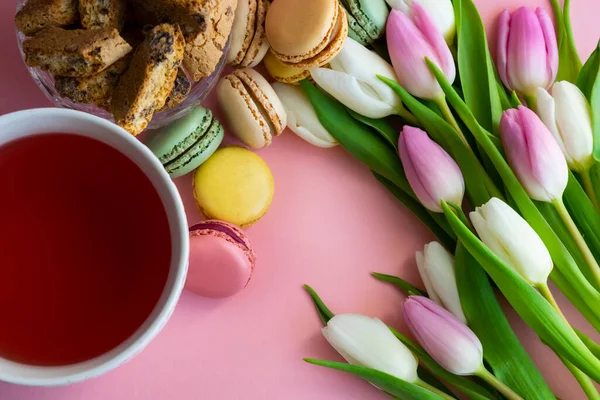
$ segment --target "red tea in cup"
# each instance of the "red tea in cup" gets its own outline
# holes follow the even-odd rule
[[[0,356],[24,364],[51,366],[67,365],[91,359],[108,352],[129,338],[147,319],[157,304],[167,281],[172,255],[169,221],[160,197],[150,180],[136,164],[116,149],[95,139],[71,134],[46,134],[26,137],[0,146]]]

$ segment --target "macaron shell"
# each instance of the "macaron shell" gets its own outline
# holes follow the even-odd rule
[[[245,67],[253,67],[259,64],[264,57],[270,46],[266,36],[266,34],[264,26],[267,12],[270,5],[269,0],[258,0],[258,5],[255,30],[251,42],[248,47],[245,55],[239,65]]]
[[[373,39],[369,35],[362,27],[349,11],[345,9],[348,22],[348,36],[365,46],[366,46],[373,42]]]
[[[280,82],[287,83],[295,83],[310,76],[310,71],[293,67],[280,61],[270,50],[266,55],[263,60],[264,65],[271,77]]]
[[[238,0],[231,32],[230,37],[230,46],[227,55],[226,62],[228,65],[235,66],[239,64],[245,56],[247,51],[254,36],[258,3],[261,0]]]
[[[152,132],[146,141],[146,145],[159,159],[161,163],[166,164],[175,159],[185,152],[197,142],[205,133],[209,128],[213,119],[212,112],[208,109],[201,107],[195,107],[186,116],[179,119],[167,127]]]
[[[165,165],[165,169],[173,179],[187,174],[195,169],[208,159],[219,147],[224,137],[224,130],[220,123],[214,118],[213,122],[208,130],[197,142],[178,158],[171,162]]]
[[[217,150],[208,160],[197,169],[193,181],[194,195],[198,208],[207,218],[223,220],[241,227],[250,226],[263,216],[269,209],[274,193],[274,181],[270,169],[263,159],[251,151],[241,147],[233,146]]]
[[[268,122],[262,115],[254,101],[244,86],[241,80],[236,76],[231,74],[222,78],[217,85],[216,91],[218,100],[229,127],[234,135],[245,144],[254,148],[261,148],[267,146],[271,143],[272,137],[271,129]]]
[[[225,234],[217,231],[200,229],[190,233],[190,252],[188,272],[185,287],[195,293],[205,297],[220,298],[232,296],[247,286],[252,274],[254,266],[254,258],[250,250],[245,249],[242,245],[233,241]]]
[[[383,0],[346,0],[350,12],[370,37],[374,40],[379,38],[385,30],[385,26],[389,13],[387,3]]]
[[[266,32],[273,51],[278,57],[284,61],[292,63],[313,57],[324,49],[329,43],[331,38],[338,12],[337,0],[275,0],[270,8],[266,20]]]

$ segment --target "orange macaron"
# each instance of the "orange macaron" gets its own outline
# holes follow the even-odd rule
[[[271,47],[271,51],[280,61],[299,69],[309,69],[325,65],[340,51],[348,33],[348,27],[346,13],[336,0],[276,0],[270,7],[266,17],[265,28],[267,37]]]

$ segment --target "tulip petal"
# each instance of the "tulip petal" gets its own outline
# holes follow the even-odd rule
[[[505,262],[509,264],[512,262],[511,256],[507,253],[505,248],[499,241],[494,233],[488,228],[484,213],[479,206],[477,210],[470,213],[470,219],[474,227],[482,242],[485,243],[488,248]]]
[[[421,32],[437,56],[432,60],[442,71],[449,82],[453,83],[456,75],[456,71],[453,57],[447,44],[444,39],[443,35],[425,9],[417,2],[413,2],[412,7],[412,17],[415,25]]]
[[[545,90],[551,86],[555,79],[558,71],[559,57],[555,30],[551,19],[548,13],[543,8],[537,8],[536,13],[542,32],[544,38],[546,51],[546,59],[547,77],[548,79],[544,86]]]
[[[310,71],[313,78],[320,87],[347,107],[354,111],[370,118],[382,118],[394,114],[394,108],[378,99],[376,92],[367,84],[360,81],[355,77],[345,73],[325,68],[315,68]]]
[[[566,154],[560,133],[556,121],[556,106],[554,98],[543,88],[538,88],[536,91],[537,104],[536,109],[537,114],[555,138],[561,149]]]
[[[510,19],[511,17],[509,9],[505,9],[500,16],[498,24],[497,61],[497,67],[500,78],[506,87],[511,88],[512,86],[509,81],[507,72],[508,46],[510,31]]]
[[[428,296],[439,305],[443,306],[442,300],[440,298],[437,294],[431,281],[425,266],[425,257],[423,252],[418,251],[416,254],[416,260],[417,266],[419,273],[424,285]]]

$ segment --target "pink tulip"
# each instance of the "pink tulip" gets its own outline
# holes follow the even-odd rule
[[[454,203],[460,206],[464,196],[465,187],[462,174],[457,164],[438,144],[431,140],[423,130],[405,125],[399,139],[399,154],[408,180],[419,201],[428,209],[434,212],[442,212],[441,200]]]
[[[557,142],[549,130],[534,112],[522,105],[517,109],[508,109],[502,116],[500,126],[501,137],[508,161],[523,187],[531,198],[539,201],[550,202],[556,199],[560,199],[566,187],[568,179],[568,167],[564,156]]]
[[[448,81],[452,83],[455,78],[456,72],[453,58],[441,32],[436,26],[431,18],[420,4],[413,2],[410,12],[411,18],[396,9],[392,10],[388,18],[386,30],[388,50],[400,84],[414,96],[431,100],[443,97],[444,93],[426,64],[425,57],[427,57],[441,69]]]
[[[547,90],[554,82],[558,68],[558,52],[555,31],[551,19],[547,12],[540,8],[534,11],[526,7],[521,7],[511,15],[507,8],[501,15],[499,23],[498,38],[497,69],[504,85],[511,90],[515,90],[519,95],[527,97],[535,96],[536,88],[541,87]]]
[[[410,296],[404,303],[403,308],[406,321],[411,331],[421,345],[434,360],[448,371],[458,375],[473,375],[479,373],[483,368],[483,351],[481,342],[472,331],[452,314],[428,298],[419,296]]]

